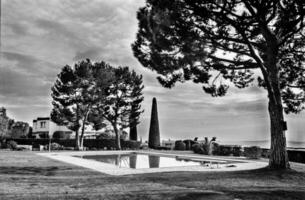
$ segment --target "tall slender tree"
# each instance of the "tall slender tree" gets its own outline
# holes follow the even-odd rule
[[[271,125],[271,152],[269,162],[269,168],[282,169],[289,168],[288,157],[286,151],[285,125],[283,111],[297,113],[304,109],[305,95],[305,70],[304,63],[305,59],[304,48],[305,41],[304,30],[305,1],[301,0],[290,1],[286,0],[226,0],[212,1],[190,0],[147,0],[146,6],[141,8],[138,12],[139,28],[136,40],[132,46],[135,55],[144,66],[155,71],[161,75],[157,78],[163,86],[171,88],[178,81],[183,82],[189,80],[203,84],[204,91],[214,96],[221,96],[225,95],[229,87],[228,80],[234,83],[237,88],[247,87],[255,80],[255,76],[259,73],[258,84],[267,90],[269,102],[268,107]]]
[[[149,139],[148,144],[149,148],[158,148],[156,147],[160,146],[160,136],[159,123],[158,118],[157,101],[155,97],[154,97],[152,101],[151,119],[150,124],[149,135]]]
[[[131,110],[130,116],[129,131],[130,129],[129,135],[129,139],[132,140],[137,141],[138,137],[137,128],[137,121],[133,120],[137,117],[137,113],[133,112],[136,110],[135,105],[132,105]]]

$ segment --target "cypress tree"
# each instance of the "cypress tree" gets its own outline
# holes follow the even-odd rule
[[[155,148],[159,146],[160,146],[160,137],[159,124],[158,120],[157,103],[156,98],[154,97],[152,102],[152,106],[151,119],[149,133],[149,140],[148,144],[149,148]]]

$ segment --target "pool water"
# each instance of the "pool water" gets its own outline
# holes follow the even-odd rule
[[[170,157],[155,155],[141,154],[131,153],[131,154],[109,155],[92,155],[82,156],[82,158],[86,159],[95,160],[101,162],[112,164],[120,167],[121,168],[131,168],[135,169],[154,168],[172,167],[187,166],[209,166],[206,164],[211,162],[199,161],[192,161],[183,159],[179,159],[174,157]]]

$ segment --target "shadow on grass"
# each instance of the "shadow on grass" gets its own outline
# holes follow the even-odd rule
[[[256,200],[264,200],[268,199],[281,200],[304,200],[305,195],[305,191],[289,191],[279,190],[265,191],[259,190],[261,191],[243,191],[233,192],[232,195],[233,195],[235,199],[239,199]]]
[[[0,167],[0,174],[6,174],[23,175],[37,175],[50,176],[55,175],[55,172],[61,170],[66,170],[58,167],[15,167],[9,166],[11,167]]]

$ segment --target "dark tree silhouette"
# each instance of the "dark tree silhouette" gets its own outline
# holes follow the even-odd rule
[[[271,152],[269,162],[269,168],[282,169],[290,168],[286,151],[285,123],[283,114],[283,110],[287,113],[293,112],[297,113],[304,109],[305,96],[304,37],[304,8],[305,1],[301,0],[290,1],[282,0],[224,0],[212,1],[190,0],[147,0],[146,6],[138,11],[139,28],[136,40],[132,46],[134,54],[143,66],[155,71],[159,74],[158,80],[163,86],[171,88],[178,81],[183,82],[189,80],[202,84],[204,91],[214,96],[222,96],[226,94],[230,81],[238,88],[246,87],[258,77],[258,85],[262,86],[267,90],[269,102],[268,107],[271,125]]]
[[[117,149],[121,149],[120,140],[120,134],[122,133],[123,129],[128,127],[132,124],[135,125],[139,123],[139,117],[143,110],[141,110],[141,105],[140,105],[144,98],[142,94],[142,91],[144,87],[142,83],[142,75],[138,75],[133,71],[129,71],[129,67],[120,67],[116,68],[112,68],[114,77],[112,81],[110,86],[105,90],[105,94],[98,102],[95,106],[95,111],[94,115],[100,119],[104,119],[108,121],[112,126],[116,135],[116,139]]]
[[[136,115],[138,114],[133,112],[135,111],[133,110],[136,110],[134,104],[131,108],[130,120],[129,129],[130,129],[129,138],[131,140],[137,141],[138,137],[137,128],[137,122],[134,120],[133,119],[137,117]]]
[[[150,124],[149,135],[149,139],[148,144],[149,148],[156,148],[160,146],[160,138],[159,123],[158,119],[157,102],[155,96],[152,101],[151,119]]]

